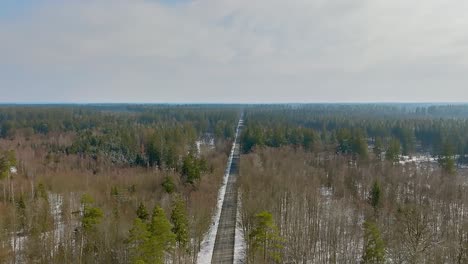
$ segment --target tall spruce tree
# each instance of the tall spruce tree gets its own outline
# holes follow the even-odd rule
[[[380,185],[376,180],[373,185],[369,194],[369,202],[374,209],[375,210],[377,210],[381,203],[381,190]]]
[[[375,223],[368,221],[364,221],[364,246],[362,259],[362,263],[366,263],[375,264],[384,263],[385,259],[385,247],[384,242],[381,237],[380,231]]]
[[[177,245],[179,249],[186,249],[189,239],[189,226],[186,209],[185,203],[181,197],[177,197],[173,205],[171,216],[171,221],[173,225],[172,231],[176,235],[176,239]]]

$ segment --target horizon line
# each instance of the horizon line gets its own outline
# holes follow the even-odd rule
[[[392,105],[396,104],[403,105],[453,105],[468,105],[468,101],[466,102],[459,101],[459,102],[446,101],[420,102],[382,101],[376,101],[362,102],[358,101],[354,102],[343,102],[338,101],[334,102],[0,102],[0,106],[44,106],[75,105],[79,106],[120,105],[172,105],[176,106],[189,105],[367,105],[371,104],[378,105]]]
[[[277,102],[273,101],[269,102],[188,102],[190,101],[182,102],[81,102],[77,101],[75,102],[71,101],[67,102],[0,102],[0,106],[9,105],[287,105],[293,104],[297,105],[316,104],[468,104],[468,101],[327,101],[305,102]]]

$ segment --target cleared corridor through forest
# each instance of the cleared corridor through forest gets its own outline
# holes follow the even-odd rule
[[[228,182],[227,180],[226,190],[223,203],[217,232],[215,242],[211,264],[232,264],[234,261],[234,253],[237,209],[238,205],[237,179],[239,170],[239,159],[240,149],[239,140],[243,124],[242,117],[238,124],[235,143],[233,145],[233,150],[232,161],[230,164]]]

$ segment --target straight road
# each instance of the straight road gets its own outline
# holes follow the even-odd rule
[[[238,193],[237,184],[237,180],[239,172],[239,161],[240,149],[239,140],[244,120],[240,119],[237,131],[236,141],[234,145],[233,155],[231,165],[229,169],[229,175],[228,179],[218,227],[211,263],[214,264],[233,264],[234,258],[234,252],[237,209]]]

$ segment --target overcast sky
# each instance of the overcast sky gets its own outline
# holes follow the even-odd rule
[[[371,102],[468,101],[468,1],[464,0],[195,0],[93,0],[71,1],[1,0],[0,5],[0,102],[355,102]]]

